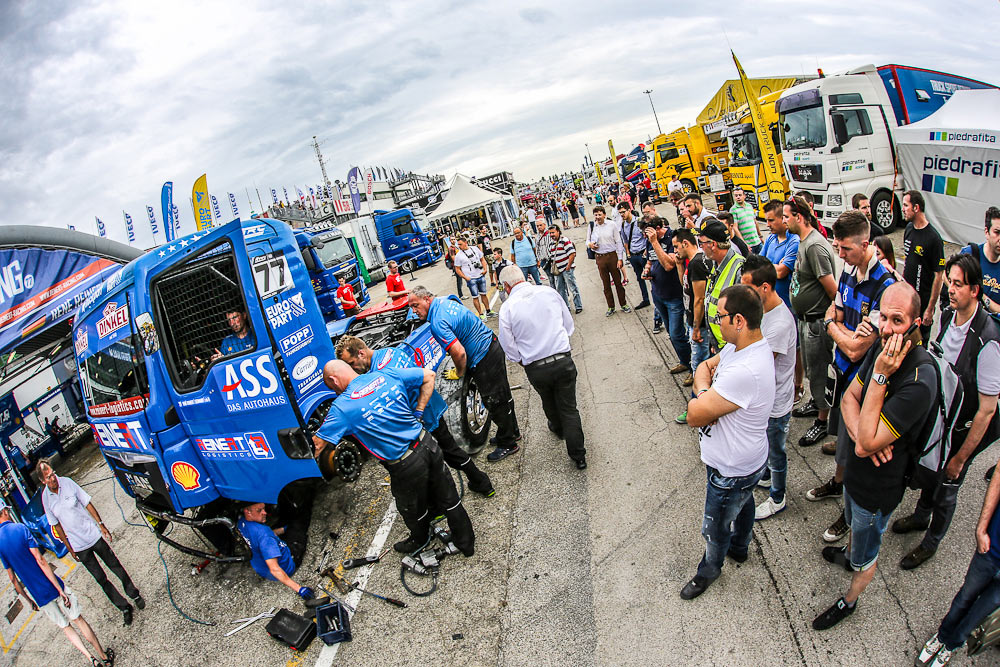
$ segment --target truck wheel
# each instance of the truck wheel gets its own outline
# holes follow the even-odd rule
[[[325,480],[330,481],[338,476],[346,482],[354,482],[360,475],[363,460],[361,452],[356,444],[343,438],[336,447],[327,446],[318,457],[318,464]]]
[[[888,234],[901,222],[901,212],[898,202],[891,192],[885,190],[881,190],[874,195],[871,200],[873,234],[877,235]]]
[[[490,420],[489,412],[472,378],[468,375],[458,380],[443,380],[444,370],[453,367],[450,357],[446,357],[445,361],[437,369],[438,376],[437,389],[448,404],[448,408],[443,417],[457,444],[471,456],[476,454],[484,448],[488,440]]]
[[[402,263],[399,268],[400,274],[407,273],[412,273],[416,267],[413,260],[409,259]]]
[[[697,191],[695,185],[691,180],[687,179],[681,179],[682,188],[682,192],[686,195]]]

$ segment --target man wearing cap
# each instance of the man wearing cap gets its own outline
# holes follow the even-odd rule
[[[728,287],[739,283],[745,259],[731,243],[728,231],[724,223],[710,216],[701,221],[697,228],[698,242],[706,257],[716,263],[709,277],[706,288],[706,318],[713,337],[712,345],[713,353],[721,350],[725,343],[721,330],[718,313],[718,305],[721,292]]]
[[[104,667],[112,667],[115,655],[113,649],[104,650],[88,622],[82,617],[79,603],[73,591],[55,574],[47,561],[42,557],[40,547],[25,525],[13,522],[9,507],[0,500],[0,560],[5,568],[17,594],[27,600],[31,609],[35,611],[41,610],[54,623],[61,628],[71,644],[96,665]],[[94,648],[93,653],[84,645],[83,638]]]
[[[126,593],[140,610],[145,608],[145,602],[137,588],[111,548],[112,537],[86,492],[70,478],[57,476],[48,460],[42,459],[37,466],[38,476],[44,487],[41,494],[43,508],[54,535],[63,542],[74,559],[82,563],[94,578],[111,601],[122,612],[125,626],[132,623],[133,607],[119,592],[98,562],[98,557],[120,580]]]

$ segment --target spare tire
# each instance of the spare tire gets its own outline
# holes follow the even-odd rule
[[[470,374],[456,380],[448,380],[444,378],[445,372],[455,367],[453,361],[446,355],[444,361],[438,366],[435,387],[446,401],[448,408],[443,417],[457,444],[471,456],[476,454],[484,448],[488,440],[490,428],[490,414]]]

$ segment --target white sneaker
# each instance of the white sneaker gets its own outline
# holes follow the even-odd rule
[[[943,667],[949,663],[955,651],[950,650],[943,646],[942,646],[935,656],[933,660],[930,664],[930,667]]]
[[[784,498],[780,503],[775,502],[769,495],[763,502],[756,507],[755,516],[756,521],[766,519],[780,512],[785,510],[788,498]]]
[[[757,482],[757,486],[762,488],[771,489],[771,479],[769,476],[767,479],[763,478]]]
[[[931,638],[927,640],[915,661],[916,667],[927,667],[944,645],[939,640],[936,632]]]

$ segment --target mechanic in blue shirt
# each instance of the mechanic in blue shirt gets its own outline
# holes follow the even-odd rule
[[[317,456],[328,446],[335,446],[344,437],[350,435],[384,465],[390,477],[390,488],[398,510],[410,533],[407,539],[394,544],[394,549],[401,553],[414,553],[428,542],[432,507],[441,508],[447,517],[454,543],[467,558],[474,555],[474,531],[436,441],[420,422],[434,390],[434,372],[420,368],[387,368],[359,375],[345,362],[338,359],[324,365],[324,383],[338,393],[323,424],[313,438]],[[414,389],[420,393],[414,406],[410,404],[409,395]]]
[[[432,334],[453,360],[457,377],[462,377],[469,371],[490,414],[490,418],[497,426],[496,436],[489,441],[497,448],[486,457],[489,462],[497,462],[518,451],[517,441],[521,439],[507,373],[506,358],[497,338],[489,328],[454,296],[436,298],[426,287],[418,286],[409,293],[409,305],[418,316],[430,324]]]
[[[470,489],[487,497],[493,496],[495,491],[489,477],[476,466],[467,452],[458,445],[450,431],[444,418],[448,405],[443,398],[435,389],[424,411],[422,422],[426,428],[430,430],[442,451],[444,460],[451,468],[465,472],[468,478]],[[336,348],[337,357],[346,362],[360,375],[373,370],[382,370],[386,368],[408,368],[419,367],[413,350],[404,346],[382,348],[376,351],[369,348],[363,340],[355,336],[345,335],[338,340]],[[409,390],[408,396],[411,407],[415,405],[419,397],[419,387]]]
[[[82,616],[78,600],[72,590],[55,574],[47,561],[42,557],[40,547],[25,525],[13,522],[9,507],[0,500],[0,559],[17,594],[27,600],[31,609],[36,611],[40,610],[54,623],[61,628],[68,639],[83,655],[95,665],[111,667],[114,660],[114,651],[110,648],[105,652],[91,627]],[[83,638],[93,647],[92,652],[84,645]]]
[[[238,523],[238,529],[251,549],[251,566],[263,578],[280,582],[293,590],[301,597],[307,600],[313,597],[313,592],[310,588],[300,585],[290,577],[301,563],[306,547],[306,531],[299,522],[273,529],[266,525],[267,511],[265,503],[254,503],[243,508],[243,516]],[[308,520],[304,527],[308,528]]]
[[[245,311],[236,309],[226,311],[227,322],[233,333],[224,337],[219,347],[212,356],[213,361],[221,357],[234,355],[246,350],[254,348],[256,344],[255,336],[249,327],[249,319]]]

